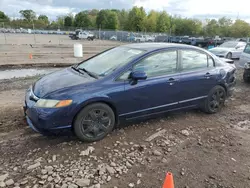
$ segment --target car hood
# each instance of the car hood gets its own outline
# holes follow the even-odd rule
[[[234,50],[233,48],[228,48],[220,47],[216,47],[209,50],[209,51],[215,54],[223,54],[228,52]]]
[[[40,98],[43,97],[48,94],[57,90],[63,89],[64,88],[95,81],[95,79],[85,74],[84,75],[77,72],[70,68],[67,68],[62,70],[54,72],[45,76],[44,76],[41,78],[34,84],[33,91],[36,96]]]

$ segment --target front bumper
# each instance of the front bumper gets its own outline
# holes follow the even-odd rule
[[[70,129],[71,127],[72,120],[70,112],[72,111],[71,107],[59,108],[39,108],[35,107],[36,102],[35,100],[30,98],[30,97],[33,93],[31,87],[26,93],[25,99],[25,103],[23,107],[25,116],[26,116],[26,120],[29,126],[35,131],[44,134],[48,132],[54,132],[61,129]]]

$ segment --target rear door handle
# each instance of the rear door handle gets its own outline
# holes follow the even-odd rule
[[[207,79],[209,79],[211,76],[209,72],[208,72],[203,76]]]

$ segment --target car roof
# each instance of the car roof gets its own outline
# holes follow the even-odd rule
[[[182,44],[170,43],[134,43],[132,44],[122,45],[125,47],[131,48],[144,50],[147,51],[152,51],[161,49],[170,48],[179,48],[194,49],[198,49],[204,51],[203,49],[202,49],[194,46]]]

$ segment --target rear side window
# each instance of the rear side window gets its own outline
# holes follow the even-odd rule
[[[141,70],[146,72],[148,77],[154,77],[166,75],[176,73],[177,69],[177,51],[165,51],[167,52],[163,52],[151,55],[152,56],[147,57],[133,67],[133,71]]]
[[[244,53],[250,54],[250,44],[247,44],[244,50]]]
[[[213,67],[214,66],[214,62],[212,58],[204,53],[198,52],[199,51],[189,50],[183,50],[182,53],[182,71],[190,71],[200,69],[204,69],[209,67]]]

